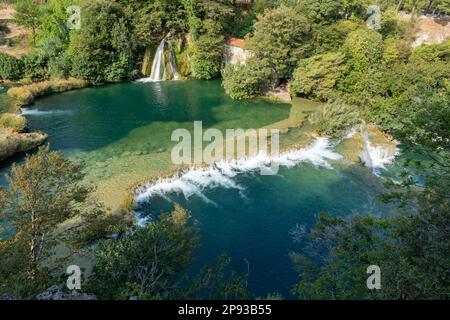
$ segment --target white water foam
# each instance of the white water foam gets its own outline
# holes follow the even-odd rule
[[[28,115],[41,116],[57,114],[68,114],[72,113],[70,111],[56,110],[44,111],[37,109],[35,109],[21,108],[21,114],[24,115]]]
[[[392,152],[388,149],[382,146],[373,147],[369,140],[366,145],[367,151],[371,160],[371,167],[375,175],[379,175],[381,170],[386,170],[386,167],[394,162],[396,157],[400,154],[398,147],[395,152]]]
[[[234,178],[240,174],[249,173],[257,173],[261,168],[269,166],[274,163],[286,167],[293,167],[301,163],[306,162],[311,163],[316,166],[333,169],[328,160],[338,160],[343,157],[332,150],[328,138],[317,138],[313,144],[306,148],[287,152],[275,157],[270,157],[261,152],[256,156],[251,158],[233,161],[220,161],[209,167],[190,169],[177,176],[166,179],[161,179],[153,183],[140,188],[137,192],[136,201],[141,204],[150,200],[153,196],[158,196],[168,199],[168,195],[174,193],[181,194],[187,199],[195,195],[199,197],[204,201],[213,204],[215,203],[207,198],[203,193],[206,188],[211,188],[220,187],[228,189],[235,189],[242,193],[245,189],[235,182]],[[137,220],[140,225],[144,225],[148,222],[146,218],[141,218],[137,213]]]
[[[373,146],[369,138],[367,131],[363,131],[363,136],[365,143],[365,147],[361,158],[367,167],[371,168],[373,173],[379,177],[381,170],[386,170],[386,167],[394,162],[396,157],[400,154],[400,150],[397,146],[394,152],[391,150],[383,146]]]

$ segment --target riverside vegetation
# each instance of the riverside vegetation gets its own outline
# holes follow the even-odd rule
[[[351,129],[371,124],[400,142],[406,159],[400,181],[386,183],[391,190],[381,195],[384,201],[396,203],[396,215],[381,217],[355,215],[345,219],[320,212],[315,227],[302,234],[312,248],[290,255],[299,278],[290,291],[300,299],[448,299],[450,278],[449,265],[450,179],[450,41],[413,48],[415,16],[424,13],[450,14],[449,0],[427,1],[376,1],[382,12],[379,29],[369,29],[366,22],[368,2],[364,0],[347,1],[311,0],[255,0],[248,15],[228,0],[118,1],[50,0],[39,6],[31,0],[21,0],[17,6],[16,22],[29,28],[33,51],[19,59],[0,53],[0,77],[5,80],[29,82],[26,86],[10,89],[9,93],[21,106],[44,93],[97,84],[127,81],[141,76],[142,58],[169,34],[181,44],[175,51],[175,61],[183,77],[201,79],[222,78],[223,89],[234,99],[249,99],[263,95],[271,86],[288,85],[291,95],[323,102],[317,111],[307,118],[318,134],[342,139]],[[179,206],[141,229],[133,225],[131,213],[134,202],[125,195],[121,212],[109,213],[89,195],[94,191],[84,180],[83,164],[69,160],[59,152],[42,148],[34,155],[28,156],[24,164],[13,165],[8,186],[0,189],[0,217],[15,229],[12,236],[0,241],[0,291],[21,298],[32,298],[51,284],[62,283],[61,261],[49,263],[55,242],[63,241],[82,251],[95,243],[93,272],[83,290],[95,293],[101,298],[124,299],[134,296],[146,299],[213,298],[220,299],[253,297],[246,287],[246,277],[229,270],[229,257],[219,256],[216,266],[205,268],[195,276],[187,272],[199,243],[198,226],[186,210]],[[243,66],[222,65],[222,46],[227,37],[245,37],[251,56]],[[380,265],[383,275],[383,290],[372,292],[365,287],[366,267],[372,264]],[[67,7],[74,4],[82,7],[81,30],[61,28],[68,19]],[[10,115],[2,115],[1,125],[12,132],[24,130],[23,119]],[[400,19],[400,12],[410,12],[412,19]],[[69,219],[79,221],[65,228],[64,223]],[[419,178],[410,172],[419,172]]]

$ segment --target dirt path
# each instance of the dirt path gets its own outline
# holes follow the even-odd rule
[[[26,28],[17,26],[16,24],[9,22],[7,24],[8,31],[7,34],[0,38],[4,44],[0,45],[0,52],[4,52],[13,56],[19,57],[27,53],[31,50],[28,45],[28,31]],[[0,21],[5,20],[12,20],[15,12],[13,5],[7,5],[3,4],[5,5],[0,5]],[[15,44],[12,46],[9,44],[14,42]]]

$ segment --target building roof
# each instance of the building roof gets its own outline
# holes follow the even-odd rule
[[[243,48],[245,46],[246,42],[245,40],[236,38],[230,38],[229,40],[228,38],[227,44],[233,46]]]

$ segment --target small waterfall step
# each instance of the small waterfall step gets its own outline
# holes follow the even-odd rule
[[[164,51],[166,47],[166,37],[161,42],[157,48],[152,64],[151,72],[150,77],[137,80],[139,82],[145,82],[143,83],[151,82],[155,82],[166,81],[167,79],[166,61]],[[179,80],[180,78],[177,70],[175,57],[173,53],[173,49],[170,41],[167,41],[168,45],[168,58],[169,56],[168,67],[170,68],[169,72],[171,72],[172,80]]]

